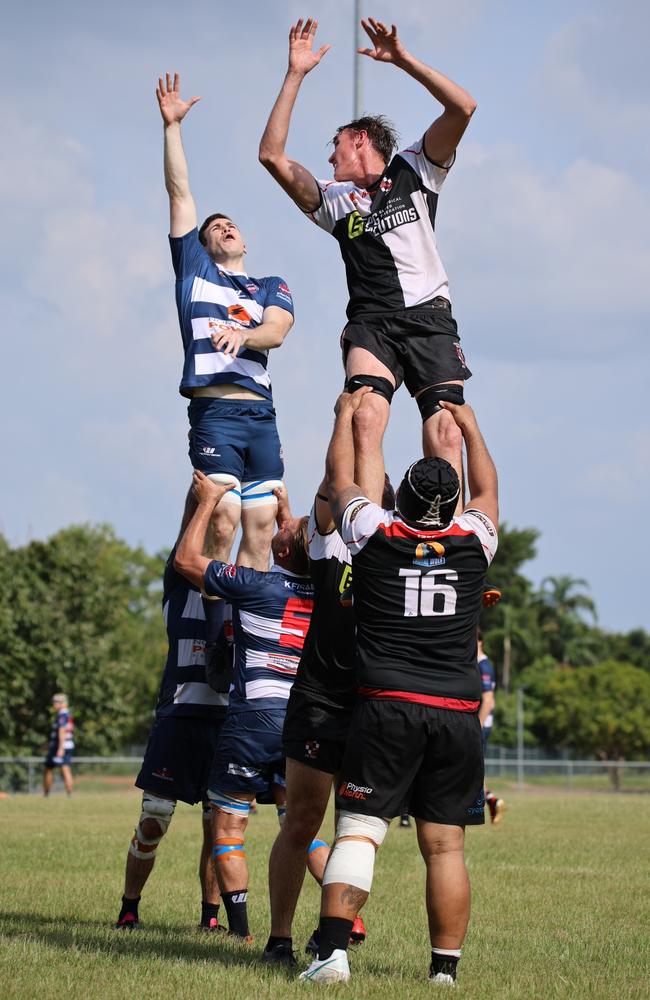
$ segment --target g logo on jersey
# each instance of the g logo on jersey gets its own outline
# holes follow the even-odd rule
[[[357,211],[352,212],[348,218],[348,235],[349,239],[353,239],[364,234],[365,228],[365,221]]]

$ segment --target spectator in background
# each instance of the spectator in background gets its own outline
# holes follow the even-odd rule
[[[69,709],[67,696],[60,691],[52,697],[52,706],[55,716],[50,735],[50,740],[44,765],[43,787],[44,795],[48,796],[52,788],[54,775],[54,768],[60,767],[63,780],[68,797],[72,794],[73,786],[73,779],[70,765],[74,748],[74,722]]]
[[[495,703],[496,675],[495,669],[484,650],[482,633],[479,628],[477,632],[477,663],[481,679],[482,698],[478,716],[482,727],[483,750],[485,758],[488,743],[493,724],[493,715]],[[491,822],[496,825],[500,822],[505,808],[505,802],[486,788],[485,797],[490,814]]]

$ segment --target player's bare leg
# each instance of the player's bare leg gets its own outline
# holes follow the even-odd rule
[[[462,827],[430,823],[417,819],[416,823],[419,847],[427,868],[426,899],[432,955],[430,976],[434,981],[447,982],[455,980],[456,968],[469,921],[471,900],[469,879],[464,858],[464,831]]]
[[[441,408],[423,423],[422,439],[424,457],[438,457],[446,460],[453,466],[459,478],[459,482],[463,485],[462,438],[462,433],[449,412]],[[464,506],[463,490],[462,487],[456,510],[457,515]],[[463,381],[451,381],[443,384],[463,385]]]
[[[43,774],[43,792],[46,797],[49,795],[53,785],[54,775],[54,768],[45,767]]]
[[[271,907],[271,939],[291,939],[293,918],[303,882],[308,861],[307,852],[321,826],[326,810],[332,785],[332,775],[314,769],[288,757],[286,762],[287,798],[287,810],[284,822],[273,846],[269,861],[269,887]],[[309,856],[310,872],[322,884],[322,877],[329,852],[320,847]]]
[[[199,876],[202,893],[202,904],[201,927],[210,930],[220,929],[218,922],[218,910],[221,903],[221,897],[212,859],[212,810],[209,803],[204,803],[202,820],[203,838],[199,864]]]
[[[236,815],[213,804],[212,827],[213,848],[212,855],[215,873],[227,915],[230,934],[247,940],[251,940],[248,923],[247,912],[248,870],[244,848],[244,840],[248,819],[248,805],[255,796],[242,793],[229,797],[234,801],[241,802],[246,808],[243,814]]]
[[[374,502],[380,505],[384,487],[384,475],[383,462],[379,465],[375,460],[377,455],[381,453],[383,438],[389,419],[390,405],[387,399],[374,391],[365,397],[364,404],[354,415],[353,426],[356,459],[355,478],[359,482],[358,468],[376,469],[376,474],[371,475],[365,488],[365,494]],[[356,375],[376,376],[387,380],[394,389],[395,380],[389,369],[366,349],[356,346],[351,346],[346,359],[346,375],[348,379]]]
[[[216,507],[207,529],[204,549],[210,558],[224,562],[229,562],[231,550],[240,521],[241,510],[238,503],[226,502],[221,501]],[[183,524],[187,524],[193,515],[197,505],[190,488],[186,500]]]
[[[122,899],[122,906],[115,926],[119,929],[132,929],[139,923],[138,906],[142,891],[153,869],[158,845],[166,833],[174,813],[176,800],[163,797],[151,792],[143,791],[142,812],[128,851],[126,864],[124,892]]]
[[[74,784],[71,770],[70,766],[65,764],[61,766],[61,772],[66,792],[69,797],[72,793]]]
[[[237,556],[237,565],[249,567],[265,573],[269,569],[271,542],[274,532],[276,523],[277,501],[272,497],[272,502],[267,504],[248,508],[244,506],[241,513],[241,519],[242,537]]]

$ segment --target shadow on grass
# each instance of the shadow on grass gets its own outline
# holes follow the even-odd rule
[[[66,950],[72,948],[90,953],[139,958],[154,956],[160,959],[211,962],[227,966],[238,966],[257,971],[264,968],[279,974],[281,978],[295,978],[296,968],[265,966],[261,959],[262,942],[249,945],[237,943],[223,934],[209,934],[187,927],[142,925],[135,930],[120,930],[100,921],[75,918],[72,923],[66,916],[46,916],[41,914],[12,911],[0,911],[0,939],[32,939],[51,947]]]

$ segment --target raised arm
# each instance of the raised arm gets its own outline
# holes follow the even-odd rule
[[[215,507],[232,486],[223,484],[218,484],[209,479],[201,471],[195,471],[193,477],[193,494],[197,504],[196,509],[183,534],[177,548],[173,567],[195,586],[202,590],[205,572],[211,561],[203,555],[203,551],[208,525]]]
[[[495,526],[498,526],[498,482],[496,469],[480,430],[473,410],[468,404],[458,405],[443,401],[440,405],[451,412],[463,435],[467,454],[468,481],[471,498],[464,509],[478,509],[487,515]]]
[[[190,190],[188,169],[181,136],[181,122],[190,109],[201,98],[193,97],[186,101],[181,98],[179,91],[180,82],[179,74],[175,72],[172,83],[171,75],[167,73],[164,83],[160,77],[156,94],[164,124],[164,169],[165,185],[169,196],[170,212],[170,236],[180,237],[191,231],[197,225],[197,216],[195,204]]]
[[[326,474],[329,500],[333,519],[336,526],[340,531],[342,516],[348,503],[363,492],[354,479],[355,453],[352,424],[354,414],[361,404],[364,395],[371,391],[370,387],[364,386],[352,394],[344,392],[339,396],[335,408],[336,419],[332,436],[326,458]]]
[[[260,143],[259,154],[260,161],[303,212],[313,212],[319,207],[321,198],[320,190],[314,177],[305,167],[287,157],[285,150],[291,117],[297,95],[304,78],[321,60],[331,46],[324,45],[314,52],[313,44],[318,22],[310,18],[305,22],[301,19],[291,27],[289,35],[289,63],[286,75],[279,94],[270,115]]]
[[[427,158],[443,166],[450,159],[462,137],[476,106],[476,102],[469,93],[438,71],[428,66],[410,54],[397,36],[397,27],[393,24],[390,28],[372,17],[361,22],[372,44],[372,48],[358,49],[359,54],[365,55],[377,61],[391,63],[404,71],[427,89],[432,96],[443,105],[444,111],[430,126],[425,135],[424,148]]]

